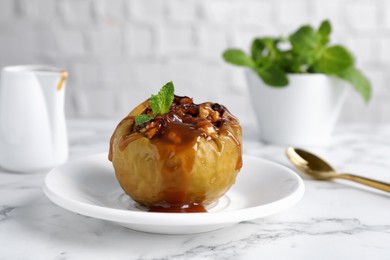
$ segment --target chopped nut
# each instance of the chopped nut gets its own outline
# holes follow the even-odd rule
[[[197,129],[203,131],[207,136],[211,136],[214,139],[218,137],[218,135],[214,127],[211,123],[206,120],[204,120],[198,124],[199,128]]]
[[[206,139],[212,138],[213,139],[218,138],[219,129],[222,123],[224,110],[225,109],[221,104],[208,102],[198,105],[193,103],[192,99],[188,97],[175,96],[174,100],[168,113],[163,115],[158,115],[152,120],[147,123],[132,128],[131,131],[137,131],[150,139],[161,134],[167,134],[167,138],[176,144],[182,142],[180,134],[171,132],[165,132],[166,127],[169,122],[179,122],[191,125],[192,129],[197,129],[203,132],[202,136],[206,137]],[[149,106],[143,113],[152,115],[152,110]]]
[[[157,133],[157,129],[156,128],[152,128],[146,132],[145,135],[146,137],[150,139],[154,137],[153,136]]]
[[[219,112],[217,111],[213,111],[212,116],[212,122],[214,123],[221,120],[221,117]]]
[[[187,97],[183,97],[182,99],[181,97],[180,104],[184,105],[182,104],[192,104],[193,102],[192,98]]]
[[[201,118],[205,118],[209,115],[209,111],[207,110],[208,109],[202,106],[200,106],[199,111],[199,117]]]

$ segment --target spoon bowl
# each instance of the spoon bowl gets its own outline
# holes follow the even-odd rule
[[[336,173],[337,174],[335,169],[323,159],[311,153],[301,149],[297,148],[289,147],[286,151],[287,156],[290,160],[300,172],[315,179],[322,180],[327,180],[335,177]]]
[[[390,192],[390,184],[355,175],[344,173],[346,174],[340,174],[329,164],[321,158],[309,152],[302,149],[292,147],[288,147],[286,151],[287,156],[299,172],[318,180],[329,180],[337,178],[353,181],[375,188],[385,191]]]

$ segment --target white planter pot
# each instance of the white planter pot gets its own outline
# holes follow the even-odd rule
[[[269,143],[300,146],[321,145],[325,145],[329,144],[333,130],[349,87],[348,83],[339,79],[321,74],[288,74],[289,85],[285,87],[272,87],[265,85],[255,72],[247,69],[246,74],[254,109],[257,116],[262,140]]]

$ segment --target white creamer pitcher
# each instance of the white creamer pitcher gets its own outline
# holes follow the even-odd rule
[[[65,81],[68,75],[67,72],[54,67],[42,65],[30,65],[26,66],[12,66],[3,68],[1,77],[0,92],[0,167],[13,171],[23,172],[43,170],[53,167],[66,161],[68,156],[68,143],[64,111],[65,87]]]

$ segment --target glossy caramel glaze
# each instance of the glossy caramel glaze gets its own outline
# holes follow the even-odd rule
[[[224,194],[235,181],[235,176],[242,167],[241,148],[241,128],[238,121],[224,106],[209,102],[198,105],[194,104],[190,98],[176,96],[169,112],[139,126],[135,125],[135,113],[152,114],[147,100],[139,106],[120,122],[111,139],[109,158],[113,163],[117,177],[123,189],[137,202],[150,208],[151,212],[205,212],[204,205],[211,203]]]
[[[151,212],[171,213],[198,213],[207,212],[207,211],[203,205],[194,203],[194,204],[178,206],[172,206],[170,205],[166,207],[160,206],[154,206],[150,207],[148,211]]]

